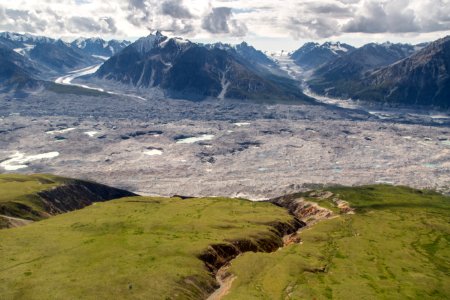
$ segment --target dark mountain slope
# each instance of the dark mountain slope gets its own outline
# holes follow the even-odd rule
[[[18,54],[14,51],[4,47],[0,46],[0,90],[3,92],[7,92],[13,90],[19,90],[28,88],[32,88],[38,86],[38,81],[36,76],[40,74],[40,72],[35,64],[24,57]]]
[[[355,50],[337,59],[326,64],[315,70],[312,79],[308,82],[311,88],[316,92],[320,94],[327,94],[331,96],[342,97],[349,97],[353,90],[358,89],[361,83],[361,79],[367,71],[386,66],[412,55],[415,51],[415,47],[411,45],[386,43],[384,44],[377,44],[371,43]]]
[[[437,106],[445,108],[450,108],[450,36],[430,44],[430,45],[408,58],[374,72],[366,77],[364,80],[366,87],[354,93],[353,97],[373,101],[379,101],[385,103],[396,103],[412,105],[416,105]]]
[[[225,51],[231,55],[242,64],[251,69],[257,72],[265,73],[270,74],[277,73],[278,65],[274,61],[261,51],[260,51],[249,45],[245,42],[235,45],[221,43],[209,44],[203,45],[209,49],[219,49]]]
[[[218,47],[198,44],[177,38],[169,38],[157,33],[140,39],[123,50],[104,63],[95,75],[95,77],[109,80],[113,80],[140,88],[160,87],[165,90],[170,96],[195,99],[202,99],[208,97],[246,99],[266,101],[311,101],[307,96],[303,95],[294,82],[280,77],[275,79],[267,72],[258,71],[258,67],[249,67],[249,62],[235,50],[225,49]]]
[[[59,73],[64,73],[74,69],[85,67],[92,65],[99,62],[99,60],[92,57],[84,55],[81,51],[72,48],[62,41],[59,40],[53,43],[38,43],[30,52],[30,58],[35,61]]]

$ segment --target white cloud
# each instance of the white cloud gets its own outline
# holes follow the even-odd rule
[[[237,21],[233,16],[232,8],[228,7],[212,7],[210,12],[202,18],[202,28],[207,31],[213,34],[230,34],[234,36],[243,36],[247,33],[247,29],[246,25],[242,22]]]
[[[16,31],[55,36],[102,36],[135,37],[148,34],[149,30],[161,30],[177,35],[205,39],[218,37],[228,38],[245,36],[249,38],[256,37],[279,38],[314,39],[333,38],[349,34],[365,34],[371,36],[378,34],[416,35],[442,31],[450,31],[450,0],[257,0],[106,0],[0,0],[0,30]]]

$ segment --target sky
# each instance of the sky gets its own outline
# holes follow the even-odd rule
[[[135,40],[139,37],[148,35],[150,31],[159,30],[169,36],[178,36],[200,42],[212,42],[221,41],[231,43],[238,43],[244,40],[261,50],[274,51],[285,50],[290,51],[298,48],[304,43],[310,41],[343,41],[358,47],[369,42],[400,42],[417,43],[434,40],[450,34],[450,0],[106,0],[0,0],[0,31],[10,31],[42,35],[69,40],[82,36]]]

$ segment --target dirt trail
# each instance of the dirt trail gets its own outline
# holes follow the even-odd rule
[[[207,298],[207,300],[220,300],[228,294],[232,286],[233,281],[238,277],[234,275],[228,271],[231,266],[231,262],[222,267],[218,270],[216,276],[216,280],[220,286],[216,291]],[[300,243],[300,238],[298,233],[301,229],[299,231],[283,236],[283,245],[280,249],[290,245]],[[235,259],[238,257],[234,258]]]
[[[12,217],[4,215],[0,215],[0,218],[4,219],[7,223],[6,229],[7,228],[12,228],[19,227],[27,225],[31,223],[33,223],[33,221],[19,218]]]
[[[236,278],[237,277],[228,272],[228,270],[231,266],[231,264],[227,264],[219,269],[216,275],[216,281],[219,283],[220,287],[212,294],[206,299],[209,300],[220,300],[225,296],[227,295],[231,288],[233,282]]]

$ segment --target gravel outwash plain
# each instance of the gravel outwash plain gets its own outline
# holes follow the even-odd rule
[[[248,198],[258,200],[303,190],[315,184],[331,184],[354,185],[381,183],[401,184],[419,188],[433,188],[450,193],[450,119],[420,113],[371,114],[363,110],[344,109],[328,105],[266,105],[213,100],[198,102],[164,99],[144,100],[118,96],[79,96],[48,93],[22,99],[0,98],[0,173],[33,173],[42,172],[93,180],[147,195],[223,196]],[[18,155],[35,159],[22,162],[22,168],[10,167],[18,162],[10,160]],[[47,157],[35,155],[53,153]]]

